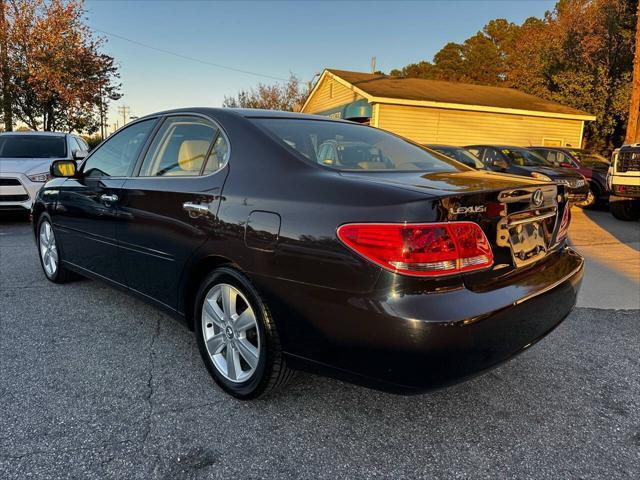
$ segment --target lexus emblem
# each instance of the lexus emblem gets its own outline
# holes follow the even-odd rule
[[[532,201],[534,205],[538,207],[542,205],[544,201],[544,195],[542,191],[543,190],[538,189],[533,193],[532,197]]]

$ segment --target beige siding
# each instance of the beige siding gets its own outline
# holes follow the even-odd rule
[[[308,113],[316,113],[325,111],[354,101],[363,98],[347,87],[328,76],[326,76],[316,90],[304,109],[303,112]]]
[[[401,135],[420,143],[437,143],[455,145],[466,145],[478,143],[503,144],[526,146],[543,144],[544,139],[555,141],[560,140],[563,145],[580,146],[582,121],[540,117],[432,108],[381,104],[377,120],[378,127]]]

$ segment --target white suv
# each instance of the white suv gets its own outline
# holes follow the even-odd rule
[[[614,151],[608,173],[607,178],[607,183],[611,191],[610,200],[610,211],[617,218],[623,220],[636,220],[640,218],[640,143],[625,145]]]
[[[72,159],[80,161],[87,156],[89,148],[85,140],[78,136],[64,133],[48,132],[6,132],[0,134],[0,212],[8,210],[29,211],[33,200],[37,192],[49,178],[49,172],[51,161],[59,159]]]

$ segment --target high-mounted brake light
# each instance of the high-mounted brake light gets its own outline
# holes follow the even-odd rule
[[[401,274],[417,276],[435,276],[452,274],[487,268],[493,264],[493,254],[487,238],[478,224],[471,222],[447,222],[443,223],[411,224],[382,224],[366,223],[341,225],[337,231],[337,236],[345,245],[369,260],[388,270]]]

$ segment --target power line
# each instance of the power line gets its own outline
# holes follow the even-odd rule
[[[116,34],[97,28],[92,28],[96,31],[112,37],[120,39],[137,45],[146,48],[177,57],[188,60],[211,66],[250,75],[281,81],[286,81],[287,79],[236,68],[208,61],[171,51],[156,47]]]

